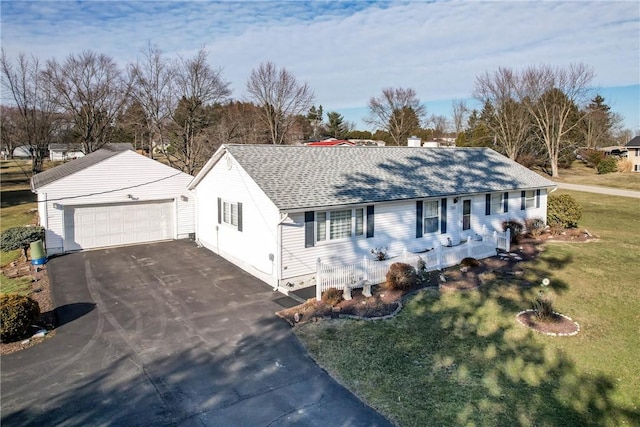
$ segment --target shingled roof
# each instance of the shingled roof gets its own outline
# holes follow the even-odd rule
[[[33,175],[31,179],[31,188],[36,193],[39,188],[75,173],[116,155],[122,151],[133,150],[133,146],[129,143],[119,143],[115,144],[109,144],[94,152],[37,174]]]
[[[628,147],[640,147],[640,136],[636,136],[628,142],[625,146]]]
[[[280,210],[293,210],[356,204],[480,193],[555,187],[554,183],[488,148],[342,147],[274,146],[270,145],[223,145],[188,187],[194,188],[226,152],[241,166]]]

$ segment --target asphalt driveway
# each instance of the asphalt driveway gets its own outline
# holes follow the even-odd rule
[[[337,426],[377,426],[391,424],[337,383],[308,357],[287,324],[273,315],[282,307],[276,302],[283,296],[209,251],[186,240],[70,254],[49,261],[48,270],[61,325],[52,339],[24,351],[1,357],[2,425],[115,425],[280,426],[284,425]]]

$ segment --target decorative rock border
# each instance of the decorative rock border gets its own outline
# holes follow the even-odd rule
[[[520,318],[521,315],[531,312],[536,312],[532,309],[527,309],[529,310],[524,310],[520,312],[516,315],[516,320],[522,325],[539,333],[550,336],[563,336],[561,337],[569,336],[573,336],[577,335],[580,331],[580,325],[570,317],[563,314],[556,312],[552,313],[556,315],[564,318],[572,322],[576,327],[576,331],[569,333],[559,333],[547,332],[541,331],[524,323]]]

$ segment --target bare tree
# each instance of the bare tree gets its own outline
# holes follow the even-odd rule
[[[476,78],[474,97],[488,107],[482,111],[489,117],[484,117],[484,124],[493,134],[494,140],[499,150],[513,160],[517,159],[519,155],[526,147],[531,137],[532,121],[528,107],[519,99],[523,92],[524,81],[520,75],[508,68],[501,67],[493,73],[488,72]]]
[[[428,119],[428,123],[433,129],[433,138],[440,138],[445,137],[449,128],[449,122],[448,118],[444,115],[431,115]]]
[[[268,133],[260,118],[261,110],[253,104],[236,101],[232,101],[227,104],[216,107],[216,120],[213,131],[215,135],[215,139],[221,144],[237,143],[242,144],[259,144],[264,142],[267,137]]]
[[[59,63],[54,59],[48,61],[45,73],[53,91],[58,106],[72,118],[75,130],[86,154],[97,150],[107,143],[112,142],[110,138],[117,118],[127,102],[131,87],[131,81],[123,73],[111,57],[90,51],[85,51],[77,55],[71,54],[63,63]]]
[[[452,111],[453,123],[456,136],[463,132],[467,119],[469,112],[468,108],[465,101],[460,99],[454,99],[452,102]]]
[[[262,111],[262,119],[269,132],[272,144],[283,144],[288,133],[299,115],[305,115],[313,104],[315,95],[307,83],[298,83],[294,75],[285,68],[278,69],[272,62],[260,63],[257,69],[252,70],[246,86],[248,98],[259,106]]]
[[[588,100],[590,90],[589,86],[595,75],[593,70],[585,64],[571,64],[567,69],[545,65],[528,67],[522,74],[522,91],[521,96],[534,122],[537,131],[546,149],[550,164],[552,177],[558,177],[558,159],[568,140],[567,135],[577,127],[586,113],[576,112],[578,106]]]
[[[21,117],[19,111],[16,107],[8,107],[0,104],[0,140],[3,150],[9,158],[13,158],[13,152],[20,144],[24,139],[21,135],[20,129],[18,124],[21,122]]]
[[[194,58],[180,59],[175,69],[173,98],[178,100],[178,105],[172,110],[173,132],[174,138],[171,142],[171,150],[165,152],[171,165],[189,174],[193,174],[203,165],[216,148],[211,136],[211,129],[214,119],[214,104],[223,100],[230,95],[229,83],[222,79],[222,69],[214,69],[208,63],[206,50],[201,49]]]
[[[36,173],[42,170],[43,157],[52,134],[55,109],[52,98],[47,86],[47,81],[43,76],[39,61],[33,57],[29,59],[24,54],[20,54],[15,65],[9,60],[3,50],[1,55],[2,79],[2,84],[11,95],[19,114],[14,119],[15,130],[23,139],[22,144],[29,146],[32,157],[32,170]]]
[[[389,133],[394,144],[397,145],[406,144],[407,139],[413,130],[420,127],[420,123],[426,117],[426,107],[421,104],[414,89],[392,88],[384,88],[380,97],[372,97],[369,101],[369,107],[370,111],[369,116],[365,120],[366,123]]]
[[[159,140],[162,148],[165,131],[164,126],[170,117],[172,111],[175,107],[173,96],[173,87],[174,67],[164,56],[160,48],[149,43],[146,49],[142,51],[143,59],[130,66],[130,71],[133,81],[132,95],[143,108],[146,118],[145,124],[148,137],[149,156],[153,157],[154,140]]]

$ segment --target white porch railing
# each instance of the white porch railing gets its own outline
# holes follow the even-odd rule
[[[320,302],[322,293],[330,288],[348,291],[353,288],[358,288],[383,283],[386,279],[386,275],[392,263],[401,262],[409,264],[418,270],[422,269],[430,271],[448,267],[458,264],[466,257],[481,259],[496,255],[496,249],[510,250],[510,230],[503,233],[499,233],[495,231],[491,234],[483,233],[480,240],[472,240],[470,236],[464,243],[451,247],[438,245],[432,250],[420,254],[410,253],[405,249],[401,255],[382,261],[377,261],[365,256],[362,261],[348,265],[337,266],[326,264],[318,258],[316,268],[316,299]]]

